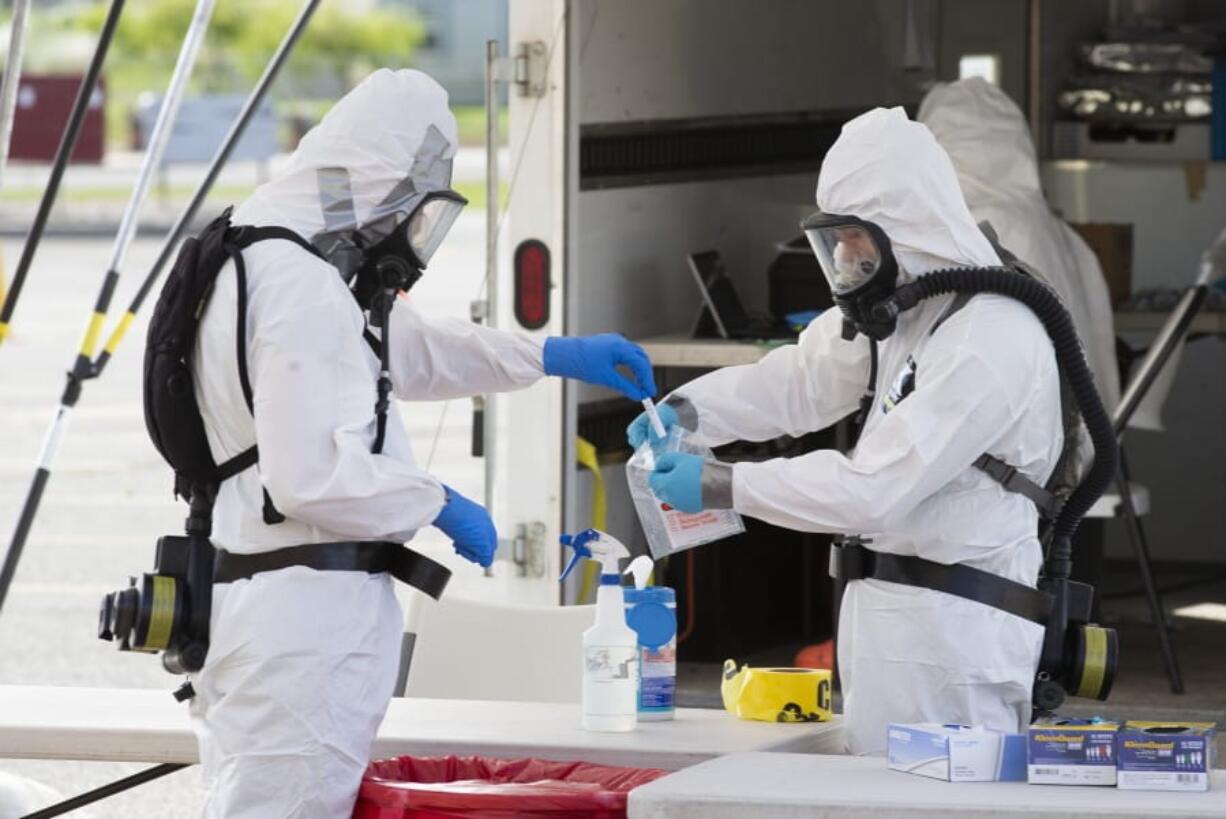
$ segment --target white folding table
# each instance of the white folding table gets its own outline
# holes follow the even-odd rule
[[[563,761],[582,760],[602,764],[677,770],[725,754],[751,750],[769,750],[811,754],[841,752],[843,739],[841,722],[785,724],[742,721],[720,710],[678,709],[676,720],[641,724],[635,732],[616,734],[582,731],[579,705],[431,699],[393,699],[378,735],[373,756],[377,759],[397,756],[476,755],[505,758],[532,757]],[[187,706],[176,702],[166,689],[110,689],[0,685],[0,758],[84,760],[161,763],[161,774],[199,761]],[[117,792],[159,775],[157,770],[136,777],[108,793]]]
[[[841,722],[784,724],[742,721],[721,710],[679,709],[676,720],[641,724],[635,732],[617,734],[582,731],[578,705],[430,699],[396,699],[391,702],[374,748],[375,759],[403,755],[484,755],[500,757],[532,756],[558,760],[582,759],[600,764],[679,769],[721,755],[746,750],[778,750],[803,753],[839,753],[842,743]],[[0,757],[12,758],[195,763],[199,760],[186,705],[175,702],[166,689],[105,689],[31,686],[0,686]]]
[[[628,819],[786,819],[839,817],[845,819],[1015,819],[1109,817],[1184,817],[1191,819],[1226,817],[1226,771],[1213,771],[1212,790],[1202,793],[1171,793],[1124,791],[1110,787],[1029,785],[1025,783],[951,783],[888,770],[883,758],[752,752],[722,756],[669,775],[630,792]]]

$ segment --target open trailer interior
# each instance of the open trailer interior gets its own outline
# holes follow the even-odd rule
[[[812,211],[820,160],[846,120],[874,106],[902,105],[912,116],[931,84],[979,74],[999,84],[1028,116],[1049,201],[1092,244],[1109,279],[1118,335],[1139,348],[1160,322],[1128,300],[1138,292],[1190,286],[1226,211],[1226,171],[1209,157],[1208,123],[1141,123],[1133,131],[1092,128],[1059,106],[1058,97],[1085,70],[1079,48],[1149,14],[1188,24],[1210,24],[1221,15],[1214,2],[1056,4],[1018,0],[880,0],[871,3],[741,2],[734,0],[515,2],[511,4],[509,53],[521,55],[523,82],[509,90],[511,171],[499,260],[499,322],[516,328],[517,282],[531,290],[517,263],[525,242],[543,245],[550,288],[543,332],[591,333],[616,330],[644,342],[656,361],[662,395],[712,366],[756,360],[743,341],[688,345],[703,303],[686,258],[701,251],[717,251],[748,314],[763,317],[794,309],[829,307],[828,295],[795,283],[817,267],[800,237],[799,222]],[[500,594],[542,602],[558,601],[556,533],[588,527],[602,502],[607,526],[641,551],[645,547],[624,479],[625,426],[639,407],[589,387],[553,384],[498,398],[495,513],[507,532],[539,532],[521,541],[522,566]],[[678,590],[683,632],[680,656],[714,662],[731,655],[788,659],[793,648],[830,637],[830,594],[824,539],[753,523],[742,536],[692,552],[664,570]],[[1189,539],[1183,532],[1220,530],[1220,507],[1208,501],[1226,482],[1217,408],[1223,398],[1220,329],[1212,315],[1200,316],[1164,410],[1165,431],[1132,434],[1127,449],[1137,480],[1165,473],[1161,485],[1148,485],[1146,524],[1156,561],[1212,570],[1223,558],[1211,539]],[[1121,520],[1087,520],[1078,548],[1081,563],[1133,559]],[[832,429],[801,439],[734,448],[723,457],[760,458],[846,443],[846,430]],[[563,602],[576,602],[582,590],[574,583],[559,593]],[[594,446],[602,480],[593,480],[591,454],[580,439]],[[1170,471],[1175,460],[1196,468]]]

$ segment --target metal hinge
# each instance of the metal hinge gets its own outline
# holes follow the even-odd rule
[[[543,522],[536,521],[524,524],[517,524],[516,535],[512,543],[511,558],[518,568],[520,576],[539,578],[544,576],[546,565],[545,555],[546,527]]]
[[[494,64],[494,76],[498,82],[515,84],[521,97],[544,97],[548,87],[546,74],[548,52],[544,41],[520,42],[516,47],[516,54],[512,57],[500,57]]]

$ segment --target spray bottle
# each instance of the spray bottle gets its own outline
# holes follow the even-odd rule
[[[626,625],[625,607],[618,561],[629,557],[629,549],[609,535],[594,529],[588,529],[574,535],[562,535],[561,542],[575,551],[559,581],[564,581],[581,558],[599,561],[602,567],[597,595],[595,624],[583,633],[582,725],[585,730],[616,732],[632,731],[636,728],[639,678],[637,633]]]

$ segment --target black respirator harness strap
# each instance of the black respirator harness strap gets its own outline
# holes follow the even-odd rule
[[[1058,496],[1030,479],[1008,463],[985,452],[973,464],[1002,486],[1005,490],[1023,495],[1032,501],[1045,519],[1052,520],[1059,512],[1061,502]]]
[[[323,260],[322,254],[309,242],[293,231],[281,226],[239,226],[230,229],[230,234],[224,246],[235,265],[237,283],[236,354],[239,378],[245,402],[254,418],[253,390],[250,382],[247,360],[246,325],[248,300],[246,268],[241,251],[257,242],[276,239],[289,241]],[[253,445],[218,466],[217,479],[219,483],[255,465],[258,461],[258,448]],[[263,492],[263,519],[266,524],[273,525],[283,522],[285,518],[275,507],[266,488]]]
[[[440,564],[399,543],[380,541],[345,541],[292,546],[255,554],[237,554],[218,549],[214,561],[214,584],[228,583],[250,578],[257,574],[301,565],[319,571],[361,571],[372,573],[386,572],[435,599],[440,598],[452,573]]]
[[[1023,495],[1033,502],[1042,516],[1047,520],[1052,520],[1060,513],[1061,499],[1054,493],[1034,481],[1006,462],[988,453],[984,453],[973,464],[1008,491]],[[956,292],[951,302],[929,331],[930,336],[946,321],[965,307],[976,294],[968,292]],[[1007,252],[997,246],[998,253],[1003,256]],[[1022,275],[1031,275],[1023,270]]]
[[[853,541],[832,545],[830,561],[830,575],[843,583],[863,579],[873,579],[941,592],[986,605],[1046,627],[1052,609],[1053,597],[1034,588],[964,564],[943,564],[917,557],[876,552],[862,545],[863,541]]]
[[[274,232],[279,233],[284,231],[296,237],[297,243],[306,241],[282,228],[256,228],[244,227],[235,229],[235,236],[223,246],[235,265],[237,307],[236,312],[236,357],[239,379],[245,402],[254,419],[254,408],[253,391],[248,372],[246,333],[248,298],[247,276],[242,249],[263,238],[287,238],[283,235],[263,235]],[[220,476],[223,471],[230,477],[258,463],[258,448],[253,446],[218,466],[219,481],[226,479]],[[268,492],[263,489],[263,519],[266,524],[273,525],[283,522],[286,518],[276,509]]]
[[[217,467],[216,476],[218,484],[238,474],[255,465],[259,459],[258,447],[253,445],[232,458],[224,462]]]
[[[325,258],[314,245],[293,231],[281,226],[240,226],[231,229],[231,234],[224,246],[235,265],[237,298],[236,356],[239,379],[245,402],[254,418],[254,400],[247,362],[246,322],[248,301],[246,270],[242,250],[259,241],[279,239],[292,242],[321,260]],[[391,383],[388,345],[376,338],[369,330],[364,330],[364,338],[380,360],[376,408],[377,430],[372,452],[378,454],[382,452],[392,389]],[[259,458],[257,446],[252,446],[219,465],[217,472],[217,483],[221,482],[257,464]],[[266,489],[263,492],[263,517],[266,524],[273,525],[283,522],[285,518],[275,507]],[[386,337],[393,294],[386,294],[380,323]]]
[[[1059,513],[1062,501],[1060,497],[1034,481],[1006,462],[988,453],[984,453],[972,464],[1009,491],[1020,494],[1034,502],[1040,514],[1047,520],[1053,520]],[[862,397],[857,423],[862,427],[875,400],[877,373],[877,341],[870,339],[872,350],[872,363],[868,384]],[[934,334],[939,327],[968,304],[975,294],[966,292],[958,292],[944,311],[929,330],[929,335]],[[847,330],[851,325],[845,325],[845,338]]]

